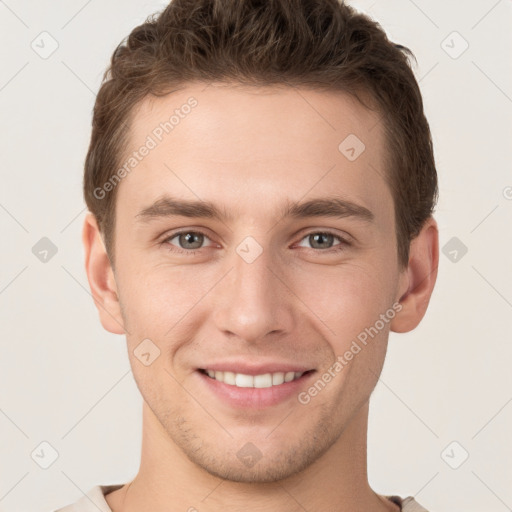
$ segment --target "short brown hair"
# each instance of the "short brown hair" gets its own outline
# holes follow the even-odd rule
[[[128,140],[131,113],[136,105],[148,95],[163,95],[192,81],[211,82],[235,82],[252,85],[287,85],[348,92],[369,109],[363,98],[369,98],[383,121],[389,149],[385,164],[385,177],[394,199],[398,258],[401,269],[407,266],[410,244],[434,210],[438,194],[437,178],[430,129],[424,114],[421,94],[408,60],[415,55],[407,48],[390,41],[378,23],[339,0],[173,0],[161,14],[151,16],[118,45],[113,54],[94,105],[91,140],[85,162],[83,192],[87,206],[97,219],[111,263],[114,264],[114,243],[116,187],[100,198],[95,192],[107,182],[119,165]]]

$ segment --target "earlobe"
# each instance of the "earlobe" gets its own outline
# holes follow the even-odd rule
[[[429,217],[417,237],[411,241],[408,267],[403,272],[400,278],[399,294],[397,298],[402,307],[391,323],[390,330],[399,333],[408,332],[417,327],[425,314],[436,282],[439,256],[439,245],[437,224],[433,217]]]
[[[115,278],[108,255],[106,251],[96,219],[91,212],[87,212],[83,227],[82,235],[82,239],[85,255],[85,268],[89,284],[94,301],[99,313],[101,323],[106,330],[115,334],[125,334],[124,326]]]

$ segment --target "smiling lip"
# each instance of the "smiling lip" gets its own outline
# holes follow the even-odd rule
[[[238,373],[249,375],[260,375],[269,373],[284,372],[282,373],[293,372],[298,373],[312,370],[313,369],[309,366],[293,363],[280,363],[276,362],[262,363],[251,363],[244,361],[225,361],[227,362],[209,363],[197,369],[202,370],[208,370]]]
[[[218,398],[225,403],[234,408],[261,409],[281,403],[297,395],[311,376],[315,370],[300,364],[280,363],[275,362],[262,364],[240,362],[209,363],[195,371],[203,385]],[[283,382],[279,384],[266,387],[241,387],[218,380],[209,376],[207,371],[214,372],[227,372],[249,376],[263,376],[267,374],[276,374],[281,373],[286,374],[292,372],[296,374],[293,380]]]

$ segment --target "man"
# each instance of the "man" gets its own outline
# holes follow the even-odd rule
[[[405,55],[410,51],[389,41],[379,25],[336,0],[174,0],[162,14],[136,28],[116,51],[96,101],[91,142],[85,165],[84,194],[89,210],[83,228],[86,273],[104,329],[126,336],[132,370],[143,399],[143,446],[139,472],[129,484],[97,486],[76,503],[59,511],[291,511],[409,512],[426,510],[411,497],[378,495],[367,481],[367,430],[370,396],[382,371],[390,331],[407,333],[417,326],[425,314],[437,276],[438,230],[432,215],[437,196],[437,180],[429,128],[423,112],[421,96]]]

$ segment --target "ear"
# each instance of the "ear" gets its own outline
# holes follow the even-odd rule
[[[92,295],[99,313],[101,323],[106,330],[115,334],[125,334],[124,323],[121,312],[121,307],[118,296],[115,278],[108,255],[105,248],[95,216],[91,212],[87,212],[83,227],[82,236],[82,240],[85,252],[85,267]]]
[[[397,299],[403,307],[391,321],[390,330],[398,333],[408,332],[416,328],[425,314],[436,282],[439,258],[439,238],[437,224],[433,217],[429,217],[416,238],[411,241],[408,267],[401,272]]]

